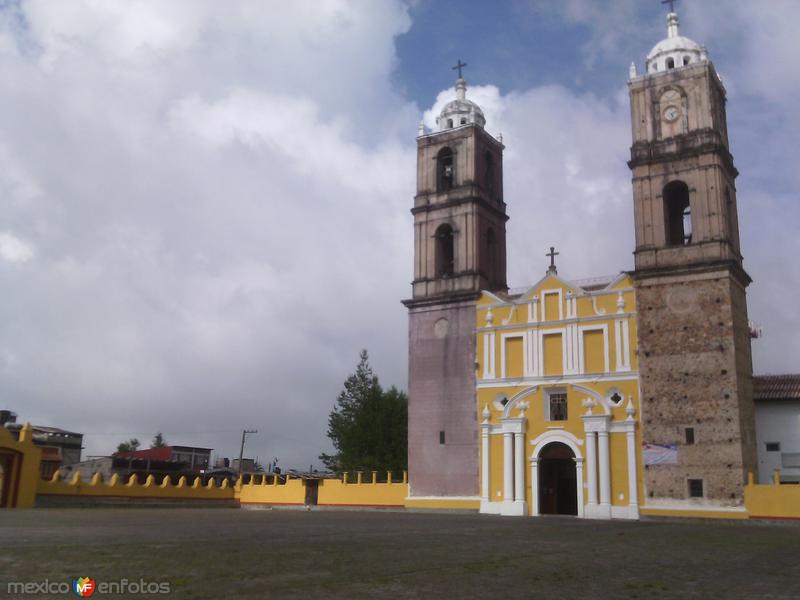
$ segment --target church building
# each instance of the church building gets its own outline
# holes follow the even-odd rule
[[[743,496],[748,473],[757,471],[750,342],[745,291],[751,280],[743,268],[739,239],[735,180],[738,174],[728,144],[725,89],[704,47],[679,34],[677,13],[667,15],[667,36],[648,53],[642,75],[632,63],[629,76],[632,134],[631,160],[635,232],[634,271],[578,282],[559,276],[552,247],[549,268],[539,283],[511,292],[506,283],[506,206],[503,190],[503,143],[485,131],[485,117],[479,106],[468,99],[459,61],[454,100],[444,107],[432,132],[421,126],[418,138],[417,193],[414,199],[414,276],[409,314],[409,506],[472,508],[488,513],[510,515],[570,514],[588,518],[637,518],[641,515],[744,515]]]

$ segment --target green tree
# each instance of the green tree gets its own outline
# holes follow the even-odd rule
[[[158,431],[154,437],[151,442],[151,448],[162,448],[168,445],[162,433],[163,432]]]
[[[124,452],[136,451],[140,445],[139,439],[132,438],[127,441],[120,443],[117,448],[117,453]]]
[[[328,469],[336,471],[370,470],[400,472],[407,468],[407,440],[408,404],[407,395],[394,387],[384,391],[369,365],[367,350],[362,350],[356,372],[347,378],[330,414],[327,434],[337,453],[330,455],[323,453],[319,457]]]

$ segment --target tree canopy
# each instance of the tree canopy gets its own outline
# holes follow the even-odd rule
[[[140,444],[139,440],[136,438],[132,438],[127,441],[120,443],[117,448],[117,452],[126,452],[135,451],[139,448]]]
[[[332,455],[323,453],[319,457],[328,469],[335,471],[371,470],[401,472],[407,468],[407,417],[408,402],[406,393],[393,387],[384,391],[369,365],[367,350],[362,350],[356,371],[345,380],[344,388],[337,398],[329,417],[327,434],[337,452]]]
[[[151,448],[162,448],[168,445],[161,431],[156,433],[151,442]]]

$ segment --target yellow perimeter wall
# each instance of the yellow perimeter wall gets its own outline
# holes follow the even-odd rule
[[[183,477],[176,486],[166,480],[158,484],[151,475],[142,485],[130,480],[124,483],[114,476],[106,483],[100,482],[98,474],[85,483],[77,473],[68,481],[61,480],[57,475],[50,481],[38,480],[38,466],[31,469],[36,486],[30,486],[30,474],[25,475],[26,491],[16,505],[21,508],[33,506],[36,495],[92,497],[97,498],[122,497],[135,499],[237,500],[243,505],[304,505],[307,485],[301,479],[290,479],[284,483],[251,483],[243,485],[228,486],[226,481],[219,487],[212,483],[206,486],[199,485],[199,480],[190,486]],[[339,479],[326,479],[319,482],[318,505],[323,506],[477,510],[479,502],[468,499],[419,499],[407,498],[408,488],[407,483],[346,483]],[[776,484],[764,485],[754,484],[752,478],[745,489],[746,511],[736,512],[710,511],[673,511],[641,508],[641,513],[646,516],[743,519],[752,518],[783,519],[800,519],[800,486]]]
[[[753,474],[749,473],[748,484],[745,488],[745,505],[751,518],[788,519],[800,519],[800,485],[780,485],[779,473],[775,474],[773,483],[769,485],[755,484]]]
[[[27,508],[34,506],[40,474],[41,449],[33,444],[30,422],[26,423],[20,432],[19,441],[4,427],[0,427],[0,458],[6,470],[0,473],[0,499],[6,498],[7,507]]]

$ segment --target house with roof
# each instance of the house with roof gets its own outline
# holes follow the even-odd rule
[[[758,481],[765,484],[771,481],[776,470],[781,483],[800,484],[800,373],[791,375],[762,375],[754,377],[754,395],[756,430],[758,445]]]

